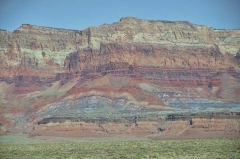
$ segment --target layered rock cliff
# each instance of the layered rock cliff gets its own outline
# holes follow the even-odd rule
[[[105,24],[98,27],[91,27],[84,30],[70,30],[36,26],[24,24],[18,29],[11,33],[0,29],[0,100],[1,114],[0,123],[7,123],[6,120],[13,123],[32,122],[47,117],[67,114],[78,111],[88,116],[90,112],[94,114],[110,110],[124,114],[124,110],[137,111],[141,112],[153,107],[163,109],[221,109],[226,108],[239,110],[240,106],[240,30],[218,30],[205,26],[201,26],[182,21],[173,22],[167,21],[150,21],[130,17],[122,18],[119,22],[111,24]],[[115,107],[117,102],[123,100],[120,107]],[[18,120],[19,116],[24,116],[27,120]]]
[[[65,58],[70,52],[85,49],[91,49],[100,51],[102,43],[110,43],[133,44],[178,46],[211,47],[218,46],[221,53],[224,54],[229,53],[234,55],[238,52],[240,43],[240,30],[217,30],[206,26],[202,26],[180,21],[175,22],[165,21],[154,21],[142,20],[135,18],[122,18],[119,22],[111,24],[105,24],[98,27],[91,27],[81,31],[79,30],[71,30],[43,27],[24,24],[12,33],[2,30],[0,32],[0,45],[1,49],[2,61],[9,61],[16,65],[22,62],[27,65],[56,64],[62,66]],[[27,60],[23,57],[28,58]]]

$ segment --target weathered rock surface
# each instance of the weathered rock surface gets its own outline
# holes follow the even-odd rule
[[[164,21],[151,21],[128,17],[122,18],[119,22],[111,24],[105,24],[98,27],[91,27],[84,30],[70,30],[36,26],[24,24],[18,29],[11,33],[0,29],[0,122],[4,125],[4,129],[24,127],[24,129],[31,129],[31,124],[48,117],[63,115],[79,115],[92,117],[111,113],[125,116],[129,110],[132,117],[135,111],[135,115],[144,111],[148,112],[150,109],[175,110],[223,109],[228,108],[235,111],[240,109],[240,30],[218,30],[205,26],[201,26],[181,21],[174,22]],[[23,116],[27,120],[19,120],[18,116]]]
[[[217,114],[213,115],[203,114],[202,115],[190,116],[169,116],[164,119],[160,117],[154,119],[142,118],[133,118],[125,119],[127,118],[117,119],[87,119],[68,117],[69,118],[59,117],[51,118],[47,118],[37,124],[31,132],[32,135],[43,135],[41,134],[52,136],[82,136],[80,137],[92,136],[96,137],[117,135],[132,136],[156,135],[159,137],[177,136],[181,137],[182,136],[186,138],[189,136],[186,133],[192,136],[196,135],[194,132],[200,132],[204,135],[211,135],[207,137],[212,137],[218,135],[222,136],[229,135],[240,136],[240,122],[239,115],[229,115]],[[197,134],[196,138],[197,137],[202,137]]]
[[[179,46],[209,47],[218,46],[220,51],[222,54],[229,53],[234,55],[238,52],[240,43],[240,30],[217,30],[206,26],[202,26],[180,21],[175,22],[165,21],[154,21],[142,20],[135,18],[122,18],[119,22],[111,24],[107,24],[96,27],[91,27],[81,31],[79,30],[70,30],[54,28],[35,26],[27,24],[23,24],[20,28],[11,33],[0,29],[0,44],[2,59],[4,61],[9,65],[16,65],[22,62],[28,65],[52,65],[56,64],[62,66],[63,64],[63,59],[71,52],[84,49],[90,49],[100,51],[100,47],[102,43],[116,43],[127,44],[131,43],[133,44]]]

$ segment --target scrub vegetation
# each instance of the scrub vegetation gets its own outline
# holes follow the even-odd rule
[[[202,139],[180,140],[160,140],[138,141],[122,141],[100,142],[88,142],[62,143],[44,143],[32,144],[10,145],[0,145],[0,158],[5,158],[12,159],[21,158],[30,159],[34,158],[39,159],[43,158],[60,159],[67,158],[71,159],[80,158],[99,158],[97,159],[104,158],[126,158],[124,159],[131,158],[144,158],[142,159],[151,158],[216,158],[239,158],[240,154],[240,138],[234,138],[228,139]]]

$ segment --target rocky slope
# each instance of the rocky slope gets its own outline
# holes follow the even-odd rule
[[[0,29],[0,122],[4,130],[15,128],[22,130],[31,129],[33,124],[47,117],[58,116],[81,116],[90,118],[111,116],[110,113],[120,116],[133,116],[155,109],[163,111],[168,110],[194,110],[224,109],[228,108],[235,112],[240,110],[240,30],[218,30],[205,26],[201,26],[181,21],[174,22],[164,21],[150,21],[129,17],[123,18],[118,22],[111,24],[105,24],[98,27],[91,27],[84,30],[70,30],[36,26],[24,24],[18,29],[11,33]]]
[[[50,118],[46,118],[38,123],[31,132],[32,135],[37,135],[60,136],[79,136],[81,137],[92,136],[96,137],[120,135],[127,136],[137,136],[150,135],[161,138],[168,137],[183,137],[187,138],[191,136],[198,135],[195,137],[200,137],[199,134],[206,136],[204,137],[224,136],[224,133],[230,137],[230,135],[239,136],[240,134],[240,122],[239,115],[222,113],[210,114],[204,113],[206,114],[182,115],[168,115],[166,118],[153,116],[149,117],[150,116],[135,118],[107,119],[92,119],[84,120],[80,118],[70,118],[64,119],[60,117]]]

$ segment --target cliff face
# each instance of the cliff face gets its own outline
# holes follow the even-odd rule
[[[215,30],[209,27],[196,25],[186,22],[178,21],[180,22],[158,21],[154,21],[140,20],[136,18],[122,18],[119,23],[115,23],[111,25],[103,25],[98,28],[90,28],[91,34],[91,41],[94,48],[99,48],[101,42],[107,43],[111,42],[124,43],[134,43],[163,45],[182,46],[212,46],[215,44],[219,46],[221,52],[224,54],[227,52],[234,54],[238,51],[240,42],[239,38],[240,34],[240,30],[233,30],[229,31],[221,30]]]
[[[107,105],[115,110],[120,111],[115,106],[117,99],[125,99],[120,109],[141,110],[146,107],[157,107],[163,109],[196,109],[204,106],[193,106],[188,103],[205,103],[204,109],[211,108],[218,108],[222,104],[224,108],[239,109],[240,89],[240,52],[240,30],[218,30],[205,26],[200,26],[187,22],[151,21],[134,18],[122,18],[119,22],[111,24],[105,24],[98,27],[91,27],[84,30],[71,30],[43,27],[24,24],[18,29],[11,33],[0,29],[0,104],[2,112],[0,122],[6,123],[6,119],[15,123],[19,121],[14,115],[24,115],[30,122],[48,116],[61,115],[78,110],[88,115],[86,108],[91,108],[90,111],[101,110],[103,105]],[[44,111],[46,109],[52,110],[43,116],[39,115],[33,117],[32,113]],[[91,100],[94,96],[98,100]],[[3,114],[15,114],[8,116]]]
[[[234,55],[238,52],[240,43],[240,30],[215,30],[209,27],[196,25],[186,22],[153,21],[141,20],[134,18],[122,18],[119,22],[111,24],[106,24],[99,27],[91,27],[81,31],[79,30],[69,30],[53,28],[34,26],[28,24],[24,24],[12,33],[2,30],[0,32],[0,39],[1,57],[1,61],[7,61],[7,65],[15,65],[23,63],[30,65],[39,65],[43,64],[52,65],[57,64],[62,66],[65,58],[70,52],[86,49],[92,49],[99,52],[101,48],[101,43],[112,43],[150,45],[172,46],[176,47],[181,46],[202,47],[200,48],[218,46],[221,53],[224,54],[229,53]],[[28,58],[27,60],[23,58]]]
[[[84,47],[85,49],[88,45],[88,41],[90,33],[89,34],[89,29],[82,31],[51,28],[44,27],[34,26],[27,24],[23,24],[20,28],[11,33],[4,31],[0,31],[0,41],[1,53],[8,57],[6,60],[14,61],[16,66],[23,63],[26,65],[39,65],[37,66],[46,65],[63,65],[64,58],[71,52]]]

